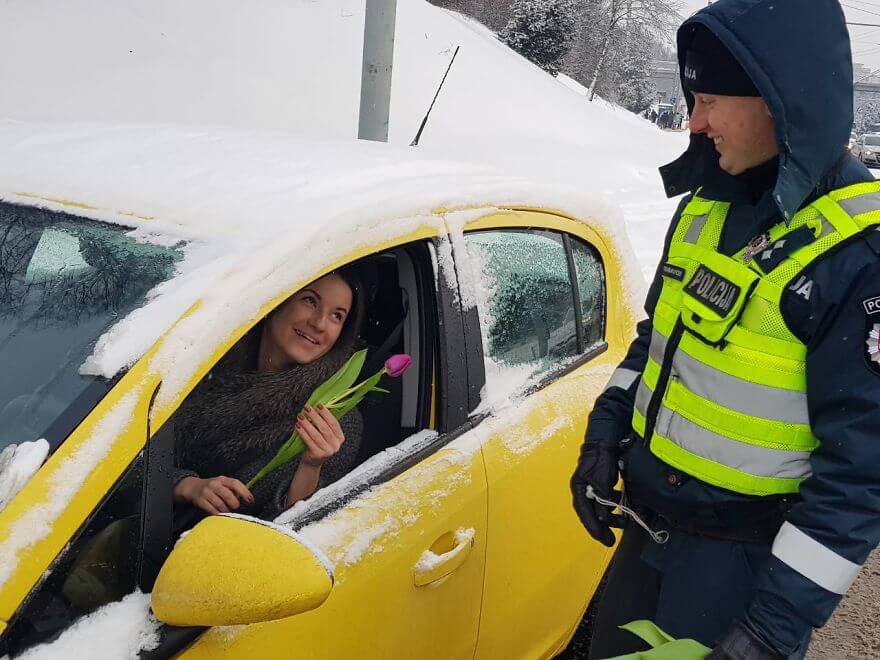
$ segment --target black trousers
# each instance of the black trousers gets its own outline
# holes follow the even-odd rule
[[[735,619],[743,616],[754,594],[756,574],[770,554],[770,545],[720,540],[673,531],[667,543],[659,546],[639,527],[630,524],[626,529],[610,566],[606,585],[599,604],[589,655],[590,659],[602,659],[648,649],[644,643],[632,634],[618,629],[619,625],[640,619],[649,619],[675,638],[692,638],[711,648],[726,632]],[[804,657],[809,641],[808,636],[791,659],[798,660]]]

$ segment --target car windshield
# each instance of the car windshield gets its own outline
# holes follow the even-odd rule
[[[0,372],[0,450],[11,444],[45,437],[53,451],[106,393],[112,383],[102,378],[79,374],[79,368],[92,352],[99,337],[121,318],[143,304],[147,293],[156,285],[174,275],[177,262],[182,258],[181,246],[156,245],[133,235],[129,228],[87,220],[63,213],[0,202]]]
[[[868,146],[880,146],[880,135],[873,135],[871,136],[866,136],[864,139],[864,144]]]

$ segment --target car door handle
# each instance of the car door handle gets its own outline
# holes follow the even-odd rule
[[[447,552],[438,555],[430,550],[424,552],[413,569],[414,586],[424,586],[435,582],[449,575],[461,566],[469,555],[474,545],[475,529],[470,529],[459,529],[455,534],[455,540],[453,548]]]

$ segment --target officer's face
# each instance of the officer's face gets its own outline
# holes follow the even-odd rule
[[[690,120],[690,130],[694,133],[703,133],[713,141],[720,156],[719,167],[730,174],[736,175],[765,162],[775,156],[778,152],[773,119],[765,101],[759,97],[741,97],[696,93],[694,105]]]

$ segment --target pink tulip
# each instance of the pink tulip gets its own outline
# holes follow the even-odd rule
[[[386,360],[385,365],[385,369],[388,375],[393,378],[400,377],[409,367],[412,363],[412,358],[406,354],[395,354]]]

